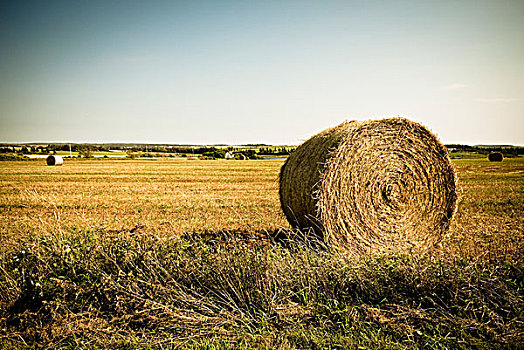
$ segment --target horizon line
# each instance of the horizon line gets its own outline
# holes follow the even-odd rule
[[[263,143],[260,142],[256,143],[251,142],[247,143],[166,143],[156,142],[152,143],[144,142],[81,142],[57,141],[40,141],[36,142],[32,141],[26,142],[6,142],[0,141],[0,146],[17,145],[30,145],[57,144],[92,145],[139,145],[174,146],[298,146],[302,144],[305,140],[297,144],[291,143],[283,143],[279,144]],[[517,147],[524,147],[524,144],[494,143],[474,143],[448,142],[441,142],[445,145],[481,146]]]

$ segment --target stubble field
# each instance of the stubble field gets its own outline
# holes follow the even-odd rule
[[[290,229],[281,211],[278,196],[278,175],[282,160],[239,161],[167,160],[118,160],[66,161],[63,167],[47,167],[41,162],[0,162],[0,342],[5,347],[45,346],[70,347],[302,348],[376,348],[465,348],[478,347],[519,348],[524,337],[524,159],[506,159],[501,163],[491,163],[486,160],[455,160],[460,190],[458,210],[448,236],[422,256],[406,254],[349,259],[338,257]]]

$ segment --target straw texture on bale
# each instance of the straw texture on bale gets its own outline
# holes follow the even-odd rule
[[[492,162],[499,162],[503,161],[503,154],[499,152],[493,152],[488,155],[488,160]]]
[[[61,166],[63,163],[63,158],[60,156],[55,155],[51,155],[47,157],[46,162],[48,166]]]
[[[457,197],[455,172],[450,162],[446,149],[431,132],[421,125],[403,118],[392,118],[360,122],[347,122],[317,134],[302,144],[288,158],[280,172],[280,198],[283,211],[291,225],[304,231],[311,230],[335,250],[352,251],[356,252],[397,249],[425,248],[437,242],[446,231],[455,211]]]

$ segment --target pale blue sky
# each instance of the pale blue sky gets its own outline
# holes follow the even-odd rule
[[[35,141],[189,143],[193,144],[244,143],[295,144],[324,129],[346,120],[375,118],[401,115],[425,124],[446,143],[493,144],[524,144],[524,1],[198,1],[52,1],[3,1],[0,5],[0,142],[26,142]]]

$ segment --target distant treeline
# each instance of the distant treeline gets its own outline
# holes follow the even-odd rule
[[[296,147],[263,147],[259,148],[259,154],[276,155],[288,155],[296,149]]]
[[[288,155],[297,147],[272,146],[264,146],[248,145],[223,147],[211,146],[193,146],[139,145],[131,145],[110,147],[103,144],[59,144],[37,145],[0,145],[0,153],[16,153],[27,154],[36,153],[51,154],[58,151],[69,151],[82,153],[88,150],[91,152],[116,150],[120,150],[126,152],[143,152],[166,153],[191,154],[200,155],[230,151],[235,152],[242,152],[247,154],[282,155]]]
[[[492,152],[500,152],[506,156],[520,156],[524,155],[524,147],[520,146],[502,145],[481,145],[473,146],[457,144],[447,144],[446,147],[450,153],[469,153],[484,154],[486,155]]]
[[[60,151],[69,151],[82,153],[91,152],[117,150],[128,152],[143,152],[166,153],[190,154],[201,155],[213,153],[222,153],[226,151],[263,155],[288,155],[297,148],[293,146],[244,145],[238,146],[225,146],[220,145],[210,146],[161,145],[133,144],[120,145],[116,144],[50,144],[44,145],[40,144],[36,145],[24,144],[0,144],[0,153],[11,153],[26,154],[35,153],[50,154]],[[507,156],[520,156],[524,155],[524,147],[520,146],[502,145],[478,145],[474,146],[458,144],[448,144],[446,147],[450,153],[465,153],[488,154],[491,152],[500,152]]]
[[[208,146],[199,146],[195,147],[183,146],[136,146],[128,147],[125,149],[135,152],[157,152],[161,153],[163,152],[170,153],[191,154],[202,155],[212,153],[220,153],[228,151],[235,152],[242,152],[246,154],[255,154],[253,153],[268,155],[288,155],[297,147],[260,147],[252,145],[247,145],[243,146],[228,146],[224,147]]]
[[[88,149],[91,151],[106,151],[110,150],[107,147],[100,145],[66,144],[50,144],[45,146],[41,145],[2,145],[0,148],[0,153],[11,153],[32,154],[36,153],[51,154],[57,151],[83,152]]]

